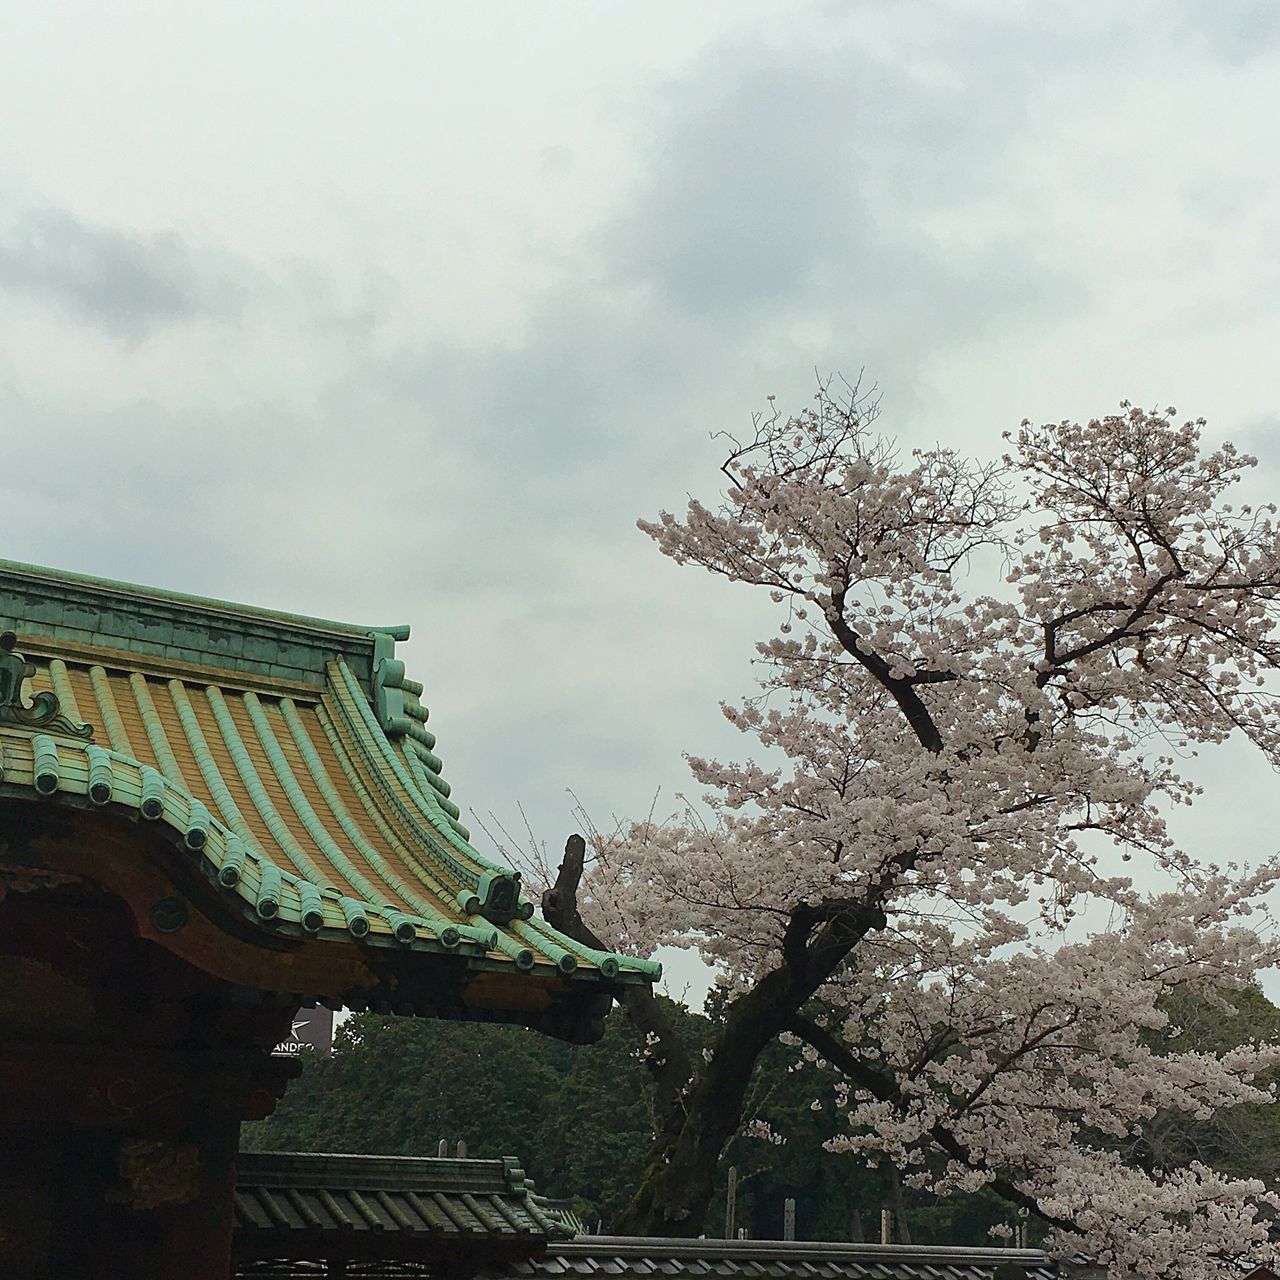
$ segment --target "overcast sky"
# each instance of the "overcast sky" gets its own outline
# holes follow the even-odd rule
[[[426,691],[447,774],[464,809],[519,824],[518,802],[554,850],[572,827],[570,787],[598,819],[671,807],[686,778],[680,752],[736,748],[716,703],[750,689],[752,641],[766,626],[753,595],[663,560],[633,522],[717,488],[715,431],[741,428],[768,395],[801,408],[819,371],[865,372],[884,392],[882,427],[913,445],[941,441],[990,456],[1018,420],[1102,415],[1123,399],[1173,405],[1261,456],[1260,488],[1280,497],[1280,8],[1272,3],[733,3],[146,4],[6,4],[0,12],[0,496],[6,557],[355,622],[413,624],[404,655]],[[1280,819],[1272,775],[1241,757],[1205,768],[1213,791],[1187,837],[1208,856],[1270,851]]]

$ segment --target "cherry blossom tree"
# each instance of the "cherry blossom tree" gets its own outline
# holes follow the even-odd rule
[[[1152,1052],[1151,1036],[1175,1037],[1163,997],[1182,991],[1213,999],[1250,986],[1277,955],[1256,924],[1280,872],[1277,858],[1253,868],[1195,857],[1170,836],[1168,813],[1199,798],[1180,761],[1237,737],[1280,765],[1280,710],[1266,680],[1280,658],[1280,535],[1274,512],[1224,500],[1254,460],[1229,446],[1202,449],[1203,423],[1130,406],[1088,423],[1021,424],[1001,461],[977,464],[944,447],[903,456],[874,430],[874,397],[825,385],[805,412],[756,418],[750,440],[730,441],[720,502],[639,524],[667,556],[768,593],[777,606],[777,632],[760,644],[761,694],[723,713],[756,744],[745,763],[688,758],[706,804],[673,820],[572,841],[543,912],[582,940],[648,953],[660,943],[697,947],[719,970],[727,1001],[716,1043],[692,1061],[649,996],[629,994],[626,1012],[647,1037],[659,1126],[644,1182],[616,1230],[695,1236],[714,1188],[717,1157],[738,1126],[756,1057],[776,1037],[793,1037],[811,1060],[840,1074],[849,1146],[938,1192],[988,1186],[1048,1226],[1054,1248],[1084,1251],[1119,1274],[1222,1277],[1269,1256],[1265,1227],[1278,1201],[1261,1185],[1198,1165],[1143,1169],[1124,1163],[1118,1150],[1158,1114],[1197,1117],[1271,1097],[1255,1076],[1280,1061],[1277,1045],[1249,1042],[1227,1052]]]

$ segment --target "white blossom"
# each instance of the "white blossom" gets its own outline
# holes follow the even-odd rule
[[[726,464],[731,486],[717,510],[691,499],[686,513],[640,524],[670,557],[770,592],[786,616],[759,648],[766,672],[763,696],[724,710],[768,763],[687,757],[706,807],[599,839],[583,910],[612,942],[647,954],[659,944],[695,947],[718,968],[729,1001],[792,961],[784,950],[789,928],[810,951],[833,925],[859,931],[817,994],[835,1010],[853,1074],[837,1094],[850,1126],[839,1145],[912,1169],[911,1178],[944,1194],[1002,1181],[1057,1223],[1053,1248],[1091,1254],[1114,1274],[1209,1280],[1272,1257],[1264,1216],[1279,1206],[1260,1185],[1201,1166],[1142,1172],[1085,1139],[1086,1132],[1121,1138],[1162,1110],[1198,1117],[1271,1096],[1254,1074],[1280,1062],[1277,1045],[1249,1045],[1218,1055],[1173,1045],[1155,1055],[1149,1037],[1166,1026],[1162,996],[1244,990],[1277,955],[1252,922],[1280,875],[1277,859],[1253,868],[1195,858],[1172,840],[1164,814],[1200,796],[1176,765],[1180,755],[1242,736],[1280,767],[1280,712],[1268,681],[1280,660],[1280,539],[1273,507],[1233,509],[1222,497],[1254,461],[1230,446],[1201,451],[1202,423],[1130,407],[1084,424],[1021,425],[1002,464],[980,467],[940,448],[901,462],[859,417],[866,404],[836,402],[824,389],[811,411],[768,421]],[[1006,562],[1004,595],[964,592],[966,565],[992,551]],[[1141,862],[1164,883],[1159,892],[1138,891],[1130,871]],[[947,1157],[923,1166],[924,1149]]]

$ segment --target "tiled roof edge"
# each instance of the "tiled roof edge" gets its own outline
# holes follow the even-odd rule
[[[238,1158],[237,1191],[240,1196],[331,1194],[340,1201],[345,1194],[372,1195],[385,1204],[387,1196],[428,1197],[452,1219],[454,1215],[440,1198],[455,1197],[454,1209],[468,1212],[494,1236],[533,1238],[567,1242],[582,1225],[575,1215],[537,1195],[518,1160],[510,1156],[497,1159],[385,1156],[287,1152],[241,1152]],[[461,1222],[452,1225],[467,1230]]]
[[[557,1245],[556,1253],[566,1256],[607,1254],[618,1258],[656,1256],[671,1258],[716,1255],[746,1261],[754,1257],[800,1258],[817,1255],[889,1262],[905,1259],[952,1264],[1009,1262],[1033,1266],[1051,1265],[1054,1260],[1042,1250],[975,1246],[957,1246],[750,1239],[727,1240],[712,1238],[642,1237],[591,1235]]]
[[[337,891],[280,868],[252,841],[236,833],[175,779],[122,753],[66,737],[9,730],[0,733],[0,794],[28,795],[31,790],[47,800],[56,794],[77,804],[99,807],[110,805],[167,828],[172,838],[208,868],[209,878],[219,891],[242,901],[242,913],[275,930],[285,924],[305,935],[326,931],[330,938],[348,935],[371,944],[456,953],[483,962],[489,941],[478,937],[475,930],[456,925],[449,937],[445,918],[419,921],[381,903],[339,897]],[[425,925],[434,936],[420,937],[418,924]]]
[[[376,653],[387,648],[387,641],[408,639],[409,626],[365,627],[243,605],[0,559],[0,621],[21,633],[40,631],[45,637],[73,644],[87,644],[232,671],[243,671],[296,683],[323,684],[326,663],[336,652],[344,652],[367,688],[371,679]]]

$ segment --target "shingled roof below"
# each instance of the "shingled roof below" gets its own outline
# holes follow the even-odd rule
[[[503,1280],[572,1280],[580,1276],[609,1276],[622,1280],[674,1276],[783,1280],[1057,1280],[1063,1274],[1047,1255],[1036,1250],[758,1240],[675,1239],[589,1236],[551,1245],[543,1257],[525,1260],[490,1274]]]
[[[458,1159],[283,1153],[240,1154],[234,1208],[234,1250],[240,1274],[288,1274],[287,1262],[415,1264],[512,1263],[541,1253],[549,1240],[566,1238],[571,1233],[559,1216],[543,1204],[514,1159]]]
[[[451,1232],[447,1238],[458,1246],[451,1265],[441,1266],[442,1235],[433,1244],[422,1234],[417,1243],[399,1227],[369,1225],[383,1218],[390,1224],[390,1213],[401,1193],[389,1194],[387,1205],[372,1206],[366,1194],[359,1227],[313,1229],[312,1253],[300,1248],[305,1231],[283,1225],[262,1230],[260,1244],[252,1245],[252,1229],[245,1226],[242,1189],[237,1198],[237,1277],[267,1274],[290,1280],[332,1274],[327,1268],[336,1255],[325,1248],[339,1249],[347,1241],[348,1257],[362,1259],[344,1274],[402,1280],[421,1275],[479,1275],[488,1280],[575,1280],[579,1277],[643,1280],[671,1277],[707,1277],[716,1280],[1095,1280],[1101,1273],[1086,1266],[1059,1264],[1038,1250],[755,1240],[682,1239],[584,1236],[566,1240],[549,1231],[534,1249],[501,1251],[499,1234]],[[266,1252],[258,1252],[256,1265],[247,1249],[265,1249],[271,1239],[280,1253],[268,1263]],[[277,1209],[280,1218],[297,1214],[305,1201],[300,1195],[298,1209]],[[331,1215],[317,1206],[316,1217],[330,1223]],[[340,1161],[348,1158],[324,1156],[315,1161]],[[261,1213],[255,1198],[253,1214]]]
[[[660,969],[650,962],[587,949],[533,917],[533,905],[521,896],[519,876],[478,853],[444,779],[420,684],[408,679],[393,646],[409,629],[365,630],[0,562],[0,617],[29,665],[20,703],[0,709],[0,793],[117,813],[166,830],[221,898],[253,929],[323,943],[450,954],[474,969],[504,969],[607,984],[653,981]],[[33,718],[34,700],[60,714]]]

